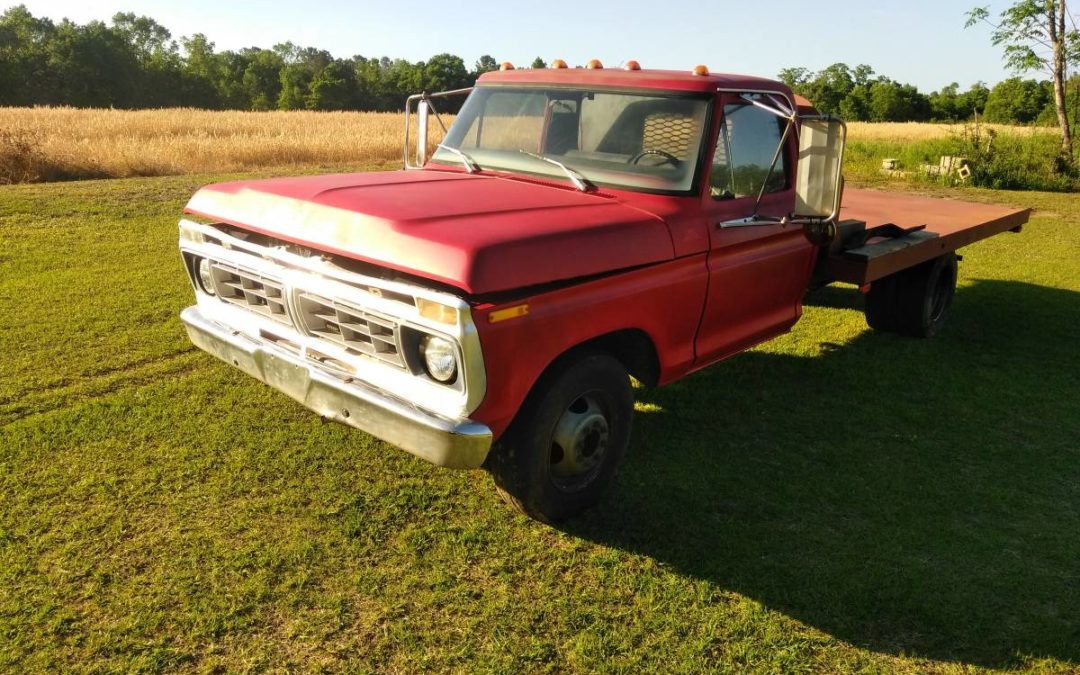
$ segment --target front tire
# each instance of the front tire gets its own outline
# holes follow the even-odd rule
[[[564,361],[542,377],[530,394],[514,422],[489,457],[487,466],[503,499],[528,516],[546,522],[557,522],[575,515],[596,504],[612,481],[628,447],[633,409],[633,395],[628,373],[618,360],[606,353],[590,353]]]

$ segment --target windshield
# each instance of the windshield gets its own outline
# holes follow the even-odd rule
[[[463,152],[483,169],[494,169],[567,178],[567,171],[536,156],[555,160],[594,184],[653,191],[686,192],[693,189],[710,98],[698,95],[611,92],[591,90],[494,87],[477,87],[469,96],[442,144]],[[441,147],[431,159],[438,163],[461,166],[461,157]]]

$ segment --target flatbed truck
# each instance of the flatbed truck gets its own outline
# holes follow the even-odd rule
[[[290,396],[323,417],[355,427],[443,467],[489,470],[504,499],[531,517],[554,523],[593,506],[613,479],[629,445],[634,399],[631,377],[646,387],[663,386],[790,330],[802,314],[802,298],[811,287],[845,281],[866,291],[866,319],[872,329],[923,338],[938,334],[949,311],[957,281],[957,249],[1001,232],[1021,230],[1027,210],[844,187],[841,173],[846,126],[774,80],[694,70],[648,71],[629,61],[623,68],[569,68],[559,61],[552,68],[487,72],[470,91],[414,95],[407,101],[403,170],[244,181],[205,186],[190,199],[180,224],[180,249],[197,301],[180,315],[194,344]],[[449,95],[467,95],[439,144],[432,142]]]

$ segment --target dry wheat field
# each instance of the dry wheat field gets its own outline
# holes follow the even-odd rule
[[[230,172],[266,167],[365,164],[401,159],[403,115],[391,113],[339,112],[228,112],[181,109],[128,111],[63,108],[0,108],[0,184],[84,178],[172,175],[199,172]]]
[[[921,141],[942,138],[961,133],[967,128],[974,129],[977,125],[969,123],[884,122],[848,122],[849,139],[859,141]],[[992,131],[997,134],[1028,136],[1051,134],[1058,134],[1058,129],[1050,127],[1018,126],[999,124],[978,123],[978,128],[983,132]]]
[[[250,112],[173,109],[135,111],[39,107],[35,108],[0,108],[0,184],[60,180],[242,171],[272,167],[305,166],[343,167],[400,161],[402,153],[403,115],[395,113],[343,112]],[[851,123],[850,139],[872,141],[923,140],[955,133],[960,125],[905,123]],[[1053,130],[985,125],[1001,133],[1040,134]]]

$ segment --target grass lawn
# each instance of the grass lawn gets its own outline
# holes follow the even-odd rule
[[[112,672],[294,670],[517,672],[766,671],[968,672],[980,668],[1070,672],[1080,670],[1080,219],[1080,195],[964,191],[963,197],[1037,207],[1023,234],[997,237],[965,249],[954,313],[941,339],[916,341],[868,332],[853,289],[826,289],[809,296],[805,318],[791,334],[665,389],[641,395],[629,460],[605,507],[559,530],[521,518],[498,500],[485,473],[442,471],[358,432],[323,423],[299,405],[189,346],[176,314],[192,300],[176,249],[176,215],[195,187],[223,177],[207,175],[0,187],[0,670]]]

